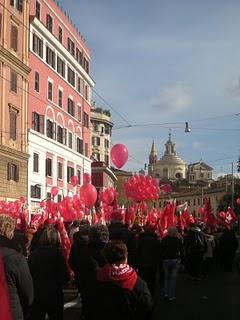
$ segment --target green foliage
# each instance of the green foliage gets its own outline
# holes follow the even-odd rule
[[[218,208],[219,211],[226,211],[229,206],[231,206],[232,198],[232,197],[231,193],[228,193],[222,197],[219,201]],[[233,208],[236,214],[240,215],[240,204],[239,206],[236,202],[236,199],[240,197],[240,185],[235,185],[234,200],[233,204]]]

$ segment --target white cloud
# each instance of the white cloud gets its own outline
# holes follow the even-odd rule
[[[186,109],[190,106],[192,102],[192,98],[185,87],[182,85],[177,83],[172,86],[162,89],[157,97],[153,98],[152,98],[151,102],[150,102],[152,106],[162,111],[176,112],[180,112]]]

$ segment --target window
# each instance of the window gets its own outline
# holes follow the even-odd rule
[[[75,56],[75,45],[73,41],[69,38],[68,39],[68,50],[71,54],[71,55]]]
[[[46,61],[51,67],[55,69],[55,55],[54,51],[47,46],[46,49]]]
[[[19,181],[19,168],[16,164],[12,163],[8,163],[8,169],[7,176],[9,181],[12,181],[10,180],[17,182]]]
[[[109,165],[109,156],[107,155],[104,156],[104,161],[107,166]]]
[[[77,107],[77,119],[80,123],[81,121],[81,107],[79,104]]]
[[[11,25],[11,42],[10,40],[11,49],[13,49],[16,53],[18,49],[18,29],[15,25]]]
[[[109,148],[109,140],[106,139],[105,138],[104,143],[105,148]]]
[[[52,159],[51,158],[47,158],[46,161],[46,176],[50,176],[51,178],[52,174]]]
[[[40,84],[39,77],[39,73],[37,72],[35,72],[35,81],[34,88],[36,92],[39,92],[39,82]]]
[[[57,198],[57,202],[61,202],[62,200],[62,195],[59,195],[58,193]]]
[[[33,51],[42,58],[43,56],[43,40],[40,38],[34,33],[33,36]]]
[[[74,108],[75,110],[74,101],[70,98],[68,98],[68,113],[72,115],[73,117],[75,113],[75,112]]]
[[[84,97],[87,101],[89,98],[89,86],[87,85],[85,85],[84,96]]]
[[[52,101],[53,99],[53,83],[49,81],[48,82],[48,99]]]
[[[46,26],[48,30],[52,33],[53,27],[53,21],[52,17],[48,14],[47,13],[46,20]]]
[[[33,172],[39,172],[39,155],[38,153],[34,153],[33,156]]]
[[[71,148],[72,150],[73,144],[73,137],[72,133],[69,132],[68,135],[68,144],[69,148]]]
[[[92,145],[95,146],[100,146],[100,137],[92,137]]]
[[[11,76],[10,89],[11,91],[17,93],[17,73],[13,71],[11,71]]]
[[[17,136],[17,120],[18,110],[14,108],[11,107],[9,111],[10,125],[10,139],[15,140],[16,140]]]
[[[82,184],[81,183],[81,170],[78,169],[77,172],[78,181],[78,185]]]
[[[22,12],[23,8],[23,0],[10,0],[10,5],[17,9],[19,12]]]
[[[76,51],[76,59],[78,63],[82,66],[83,62],[83,55],[81,51],[77,48]]]
[[[84,70],[88,73],[89,73],[89,63],[86,58],[84,58],[83,65]]]
[[[85,143],[85,156],[88,157],[88,143]]]
[[[65,64],[64,60],[63,60],[59,57],[57,57],[57,71],[64,79],[65,77]]]
[[[89,118],[88,114],[84,112],[83,123],[84,127],[89,128]]]
[[[105,134],[111,134],[111,127],[107,125],[105,127]]]
[[[75,73],[68,65],[68,81],[74,88],[75,86]]]
[[[83,140],[82,140],[79,138],[77,138],[77,152],[83,154]]]
[[[63,128],[61,126],[57,126],[57,140],[59,143],[63,143]]]
[[[35,198],[40,199],[41,197],[41,186],[37,185],[32,185],[31,188],[31,198]]]
[[[93,130],[97,132],[98,132],[98,124],[99,123],[95,122],[93,124]]]
[[[59,25],[58,30],[58,39],[60,43],[62,43],[62,39],[63,33],[62,34],[62,29]]]
[[[67,182],[70,182],[72,176],[74,176],[74,168],[73,168],[69,166],[67,166]]]
[[[50,139],[54,139],[55,133],[55,126],[56,124],[52,121],[49,119],[47,119],[46,126],[46,133],[47,137],[52,138]]]
[[[82,79],[78,76],[77,81],[77,91],[80,93],[82,93],[82,87],[83,83]]]
[[[58,174],[58,179],[62,179],[63,177],[63,173],[62,175],[63,171],[63,164],[60,162],[58,162],[58,170],[57,168],[58,172],[57,170]]]
[[[36,18],[40,20],[41,9],[40,4],[37,0],[36,2]]]
[[[58,89],[58,106],[62,108],[62,104],[63,94],[62,90]]]
[[[39,115],[38,113],[34,112],[32,112],[32,129],[38,132],[43,133],[44,133],[44,115]]]

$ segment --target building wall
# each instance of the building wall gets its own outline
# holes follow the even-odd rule
[[[32,2],[30,8],[31,19],[30,32],[30,62],[31,72],[29,78],[30,85],[29,108],[28,120],[29,122],[29,151],[30,155],[29,164],[29,201],[32,202],[33,207],[41,200],[45,198],[50,191],[52,186],[58,186],[60,190],[60,195],[64,196],[76,191],[66,180],[67,176],[67,166],[74,168],[74,175],[77,175],[75,170],[80,170],[80,183],[82,183],[82,174],[85,172],[91,172],[91,163],[90,156],[91,150],[90,127],[90,113],[91,87],[95,84],[89,75],[90,65],[90,51],[81,35],[75,29],[70,21],[64,14],[54,1],[50,0],[38,1],[40,5],[40,20],[36,15],[36,1]],[[41,197],[36,199],[30,196],[31,186],[37,186],[41,186]],[[39,154],[39,173],[33,173],[34,152]],[[46,158],[52,158],[52,175],[46,177]],[[48,46],[54,54],[55,66],[47,60],[47,54]],[[68,78],[68,66],[73,71],[75,78],[75,85],[71,84]],[[63,167],[63,175],[61,179],[58,179],[57,162],[61,162]],[[77,47],[81,53],[82,58],[88,63],[88,69],[85,64],[79,62],[76,55]],[[65,75],[58,70],[58,56],[64,63]],[[52,17],[52,32],[49,31],[46,24],[48,14]],[[74,55],[69,52],[68,43],[68,37],[74,44]],[[53,124],[53,135],[49,138],[49,129],[47,129],[47,125],[50,120]],[[42,43],[42,53],[36,49],[36,36]],[[48,82],[52,82],[52,99],[49,99],[48,92]],[[72,100],[74,104],[74,113],[68,109],[68,99]],[[37,115],[41,118],[39,127],[35,125],[34,117]],[[35,86],[36,74],[39,74],[39,89]],[[62,107],[59,102],[59,89],[62,93]],[[62,43],[59,39],[59,26],[62,31]],[[58,126],[63,133],[58,134]],[[81,149],[78,145],[79,140],[81,143]],[[72,144],[69,136],[72,135]]]
[[[27,196],[27,163],[28,161],[27,134],[28,84],[28,75],[30,70],[28,66],[28,42],[29,34],[28,30],[29,26],[29,1],[23,1],[23,7],[11,6],[9,1],[0,0],[0,43],[1,47],[0,52],[0,143],[0,199],[4,199],[13,200],[21,196]],[[16,118],[14,129],[10,129],[10,116],[14,114]],[[9,166],[14,166],[15,170],[14,179],[12,174],[9,175]],[[13,83],[13,74],[16,76]],[[19,3],[16,0],[15,4]]]
[[[162,178],[166,178],[172,180],[176,180],[176,174],[180,174],[181,176],[181,178],[185,179],[186,175],[186,169],[185,164],[177,164],[179,165],[173,164],[168,164],[164,165],[160,163],[158,163],[151,165],[153,166],[152,175],[153,177]]]
[[[196,191],[189,192],[185,192],[174,194],[174,193],[170,196],[175,199],[176,199],[177,203],[177,205],[184,204],[186,201],[188,204],[189,212],[194,215],[198,215],[198,209],[203,206],[204,202],[205,199],[209,199],[213,212],[216,212],[220,200],[226,193],[225,189],[205,189],[203,188]],[[164,207],[164,202],[170,197],[168,196],[161,196],[160,199],[159,203],[159,207],[162,208]]]
[[[110,160],[111,138],[111,134],[113,125],[111,121],[111,117],[103,113],[94,111],[94,109],[93,108],[91,114],[92,136],[92,154],[95,160],[103,162],[105,162],[108,167],[110,164]]]

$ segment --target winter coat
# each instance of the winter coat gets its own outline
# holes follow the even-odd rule
[[[137,244],[137,267],[140,268],[157,268],[159,262],[158,259],[160,248],[160,241],[157,236],[154,232],[144,232],[139,235],[139,236]]]
[[[183,259],[183,245],[182,240],[176,237],[168,236],[164,237],[161,243],[160,251],[160,255],[161,259],[165,260],[170,259]]]
[[[11,240],[5,237],[0,235],[0,246],[1,254],[3,259],[9,293],[10,303],[12,314],[13,320],[22,320],[26,317],[29,312],[30,307],[33,301],[33,285],[31,276],[26,259],[21,253],[17,252],[17,248],[15,243]]]
[[[146,284],[129,265],[121,265],[118,267],[114,265],[106,265],[97,271],[98,285],[96,292],[95,290],[96,298],[95,316],[93,320],[98,318],[106,320],[147,320],[151,318],[152,306],[152,297]]]
[[[64,257],[61,251],[58,247],[48,246],[42,246],[44,247],[39,247],[30,254],[29,259],[29,265],[33,280],[34,288],[35,295],[34,300],[39,301],[49,301],[60,298],[61,300],[62,294],[62,289],[65,284],[69,281],[70,277],[66,262]]]
[[[187,255],[190,254],[197,254],[195,253],[204,254],[207,250],[207,244],[206,239],[204,234],[200,229],[196,228],[190,228],[187,233],[184,239],[184,241],[185,251]]]

